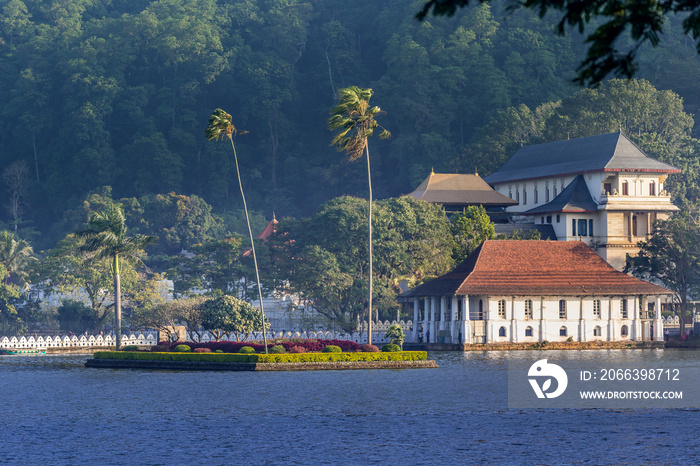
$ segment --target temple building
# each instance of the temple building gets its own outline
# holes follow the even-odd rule
[[[663,340],[663,326],[661,318],[661,304],[672,297],[672,291],[617,271],[582,241],[507,241],[487,240],[451,272],[418,286],[399,295],[398,300],[413,307],[413,341],[460,344],[505,342],[574,341]]]
[[[664,219],[677,210],[664,186],[668,175],[681,172],[677,168],[649,157],[621,132],[596,136],[522,147],[497,171],[483,179],[499,193],[515,200],[517,204],[508,206],[506,210],[513,222],[522,224],[551,225],[558,241],[582,241],[595,249],[598,254],[620,271],[624,267],[627,255],[638,254],[637,242],[649,238],[654,219]]]
[[[503,214],[506,207],[519,204],[514,200],[497,192],[477,174],[437,174],[433,172],[412,192],[407,195],[416,199],[442,205],[447,214],[460,213],[469,206],[482,205],[494,222],[500,217],[505,218]]]

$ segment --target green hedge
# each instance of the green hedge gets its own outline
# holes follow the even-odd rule
[[[361,352],[353,353],[297,353],[275,354],[251,354],[229,353],[184,353],[126,352],[96,352],[93,357],[97,359],[116,359],[162,361],[187,361],[267,363],[302,362],[385,361],[400,361],[427,360],[427,353],[423,351],[405,351],[403,352],[365,353]]]

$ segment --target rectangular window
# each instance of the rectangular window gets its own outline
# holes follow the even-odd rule
[[[556,217],[556,222],[559,223],[560,223],[560,214],[557,214]]]
[[[499,318],[504,319],[506,318],[506,301],[504,300],[499,300],[498,303],[498,314]]]
[[[538,192],[537,187],[535,187],[534,196],[534,202],[536,205],[539,201],[538,196]]]
[[[541,223],[544,224],[545,222],[545,218],[543,215],[541,218]]]
[[[601,301],[599,300],[594,300],[593,303],[593,315],[595,319],[600,319],[601,317]]]
[[[656,194],[655,184],[652,180],[649,185],[649,195],[651,196],[655,196]]]
[[[578,222],[578,235],[581,236],[587,236],[587,223],[586,219],[579,219]]]
[[[572,236],[576,236],[576,220],[574,219],[572,219]]]
[[[523,191],[523,205],[526,205],[527,203],[527,193],[525,189]]]
[[[549,202],[550,200],[550,193],[549,188],[547,185],[545,188],[545,202]]]
[[[627,196],[629,195],[629,185],[627,181],[624,181],[622,184],[622,195]]]
[[[556,186],[553,186],[553,195],[556,199],[557,195],[557,190]]]
[[[551,224],[552,222],[552,216],[551,215],[547,216],[547,218],[546,223]]]
[[[525,319],[532,319],[533,317],[533,305],[532,300],[526,300],[525,303]]]
[[[518,191],[516,188],[516,195],[515,199],[519,204],[520,200],[519,189]]]
[[[603,190],[606,195],[609,195],[612,191],[612,184],[610,183],[604,183],[604,187]]]
[[[627,301],[628,300],[624,299],[622,300],[621,301],[621,318],[623,319],[627,319],[628,317],[628,310]]]
[[[559,303],[559,318],[562,319],[566,319],[566,301],[564,300],[560,300]]]
[[[588,221],[589,227],[588,235],[591,237],[593,236],[593,219],[591,219]]]

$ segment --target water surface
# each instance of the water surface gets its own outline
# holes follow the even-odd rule
[[[88,369],[83,366],[86,356],[16,356],[0,358],[0,417],[3,427],[0,439],[0,463],[19,464],[51,463],[156,464],[194,463],[205,464],[454,464],[477,463],[518,464],[558,464],[562,463],[617,464],[677,463],[688,460],[688,453],[700,451],[700,440],[693,428],[699,418],[697,410],[646,409],[618,410],[514,410],[507,407],[507,360],[533,358],[532,351],[480,353],[432,353],[428,356],[438,361],[439,369],[290,372],[213,372]],[[673,350],[546,351],[536,357],[616,361],[635,359],[648,362],[673,358],[684,364],[695,364],[699,352]]]

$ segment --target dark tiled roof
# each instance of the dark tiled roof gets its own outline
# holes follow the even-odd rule
[[[416,199],[443,205],[485,205],[505,206],[518,205],[516,201],[495,191],[477,174],[439,174],[431,173],[421,184],[418,188],[408,195]]]
[[[584,243],[576,241],[527,241],[487,240],[451,272],[401,294],[398,299],[421,296],[467,295],[518,296],[614,296],[644,294],[649,295],[664,295],[673,294],[670,290],[630,276],[616,270]]]
[[[568,175],[596,171],[643,171],[669,173],[677,173],[681,171],[677,168],[649,157],[622,133],[609,134],[528,146],[519,149],[499,170],[483,179],[490,184],[552,176]]]
[[[579,175],[554,199],[549,203],[533,208],[523,213],[526,214],[535,214],[557,212],[597,212],[597,204],[593,199],[589,191],[585,181],[583,175]]]
[[[496,236],[501,235],[510,235],[520,230],[524,236],[528,235],[530,231],[535,230],[539,231],[540,233],[541,240],[547,240],[556,241],[557,237],[553,227],[551,224],[535,224],[529,223],[525,224],[511,223],[506,224],[494,224],[495,232]]]

